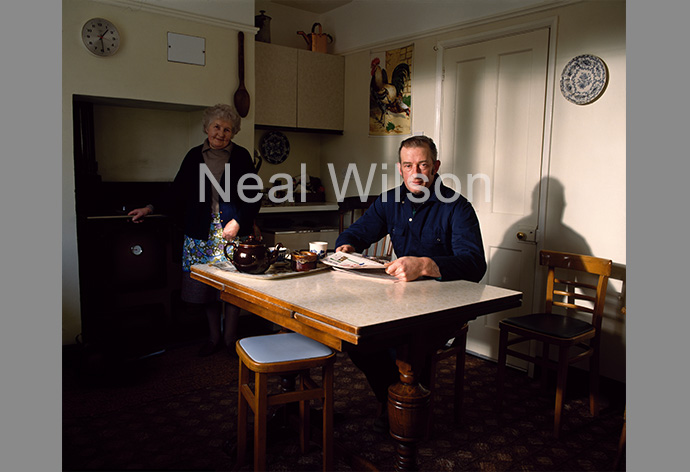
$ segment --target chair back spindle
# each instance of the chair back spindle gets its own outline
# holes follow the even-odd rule
[[[587,313],[592,315],[591,323],[597,331],[600,329],[603,313],[608,282],[612,269],[612,261],[592,256],[581,255],[548,251],[540,251],[540,264],[548,267],[547,286],[545,313],[553,313],[554,307],[566,308],[566,314]],[[591,282],[586,275],[597,276],[596,284]]]
[[[363,202],[359,196],[355,196],[353,197],[345,197],[342,202],[338,202],[339,210],[338,209],[339,217],[339,233],[342,233],[346,227],[354,223],[371,206],[378,196],[369,196]]]

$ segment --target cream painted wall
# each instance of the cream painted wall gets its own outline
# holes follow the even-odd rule
[[[545,246],[557,247],[564,229],[571,230],[584,239],[593,255],[610,258],[616,263],[618,279],[625,279],[626,251],[626,30],[624,2],[589,2],[569,8],[559,24],[559,42],[557,60],[557,71],[561,71],[571,57],[585,53],[597,55],[605,61],[609,69],[610,79],[605,92],[600,99],[587,106],[574,105],[559,96],[555,102],[550,177],[562,184],[564,203],[561,222],[555,217],[548,218],[545,236]],[[602,338],[602,374],[615,379],[625,380],[626,329],[621,308],[626,305],[623,281],[612,279],[610,284]],[[549,202],[557,202],[560,196],[553,187],[549,189]]]
[[[338,54],[347,54],[366,45],[379,44],[385,37],[388,42],[401,40],[443,28],[455,29],[461,18],[463,24],[478,21],[482,21],[486,18],[521,13],[530,8],[541,8],[548,4],[563,3],[565,0],[493,0],[489,1],[463,0],[398,0],[394,2],[382,2],[378,0],[359,0],[347,4],[322,15],[320,19],[324,27],[338,32],[333,47],[334,52]],[[351,25],[356,22],[356,28]]]
[[[221,102],[230,103],[238,85],[237,54],[237,31],[242,30],[252,39],[254,33],[253,0],[237,0],[225,17],[236,15],[232,20],[213,20],[172,14],[160,8],[166,2],[150,2],[156,9],[140,2],[121,1],[64,0],[62,14],[62,121],[63,125],[62,176],[63,185],[62,204],[62,255],[63,273],[62,288],[63,344],[75,343],[75,338],[81,331],[74,189],[72,109],[72,95],[77,94],[143,100],[179,104],[207,106]],[[96,57],[85,50],[81,42],[80,35],[83,23],[92,17],[105,17],[118,26],[122,36],[121,48],[115,56],[107,58]],[[202,66],[167,62],[167,35],[168,31],[206,38],[206,65]],[[245,81],[251,97],[254,89],[254,42],[248,39],[245,43],[246,72]],[[242,130],[235,139],[239,144],[251,150],[254,144],[253,121],[253,108],[243,121]],[[170,169],[164,171],[168,176],[173,166],[170,162]]]
[[[617,266],[617,278],[625,279],[626,246],[626,58],[625,1],[589,1],[496,22],[414,38],[412,133],[422,133],[433,136],[435,123],[436,41],[465,37],[557,16],[558,34],[556,42],[556,78],[553,106],[552,140],[549,171],[552,182],[549,193],[547,220],[542,246],[549,248],[580,247],[596,256],[611,258]],[[392,167],[396,161],[400,137],[369,138],[367,124],[370,51],[366,50],[346,54],[345,127],[343,136],[324,136],[322,154],[336,164],[336,176],[340,179],[349,161],[355,163],[361,172],[367,172],[371,163],[388,165],[388,184],[392,184]],[[581,54],[593,54],[602,58],[609,68],[610,80],[605,93],[594,103],[584,106],[573,105],[562,97],[557,80],[563,68],[571,58]],[[621,309],[625,304],[623,281],[612,280],[604,328],[602,375],[619,380],[625,380],[625,326]],[[380,192],[382,188],[380,173],[373,180],[372,193]],[[410,44],[409,40],[386,43],[385,48],[390,49]],[[347,195],[357,195],[357,188],[351,182]],[[322,175],[327,176],[326,163],[322,160]],[[356,28],[358,18],[352,18],[350,28]],[[325,188],[332,189],[330,181]]]

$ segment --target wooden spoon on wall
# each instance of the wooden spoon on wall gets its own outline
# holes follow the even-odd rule
[[[238,66],[239,76],[239,86],[234,96],[234,104],[236,109],[241,117],[246,117],[248,113],[250,105],[250,97],[248,92],[245,87],[244,78],[244,33],[240,31],[238,34],[238,54],[239,62]]]

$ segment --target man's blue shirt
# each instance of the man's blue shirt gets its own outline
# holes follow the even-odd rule
[[[477,282],[484,276],[487,268],[479,224],[476,214],[471,204],[460,194],[440,183],[437,195],[435,181],[430,190],[428,199],[422,203],[415,203],[404,185],[381,194],[368,210],[337,238],[336,247],[346,244],[353,246],[357,252],[361,252],[389,233],[397,257],[410,256],[429,257],[439,266],[442,281],[462,279]]]

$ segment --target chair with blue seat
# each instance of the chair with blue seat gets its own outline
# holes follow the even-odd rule
[[[266,470],[267,419],[269,407],[288,403],[299,402],[300,420],[300,443],[302,454],[307,451],[310,437],[309,428],[309,404],[311,400],[321,400],[323,404],[322,447],[324,471],[333,470],[333,367],[335,360],[335,351],[324,345],[300,334],[292,332],[243,338],[236,342],[236,349],[239,359],[238,426],[237,449],[237,461],[238,467],[244,463],[247,445],[248,406],[254,412],[254,470]],[[300,379],[298,390],[269,393],[267,386],[269,375],[285,375],[298,374]],[[309,370],[313,368],[322,368],[322,381],[320,386],[312,378]],[[254,373],[254,388],[251,387],[250,372]]]
[[[557,382],[554,412],[554,434],[557,439],[560,434],[562,412],[569,365],[589,358],[590,412],[595,417],[599,411],[598,391],[599,377],[600,337],[607,287],[612,268],[612,260],[583,255],[543,250],[540,254],[540,265],[548,267],[545,312],[506,318],[499,322],[500,335],[497,377],[497,405],[500,412],[502,405],[503,389],[506,361],[508,355],[525,360],[541,367],[541,377],[543,385],[547,384],[548,369],[557,370]],[[508,347],[531,341],[542,342],[541,356],[530,354]],[[550,345],[558,346],[558,361],[552,361],[549,356]],[[562,313],[555,313],[554,308]],[[510,338],[510,334],[517,336]]]

